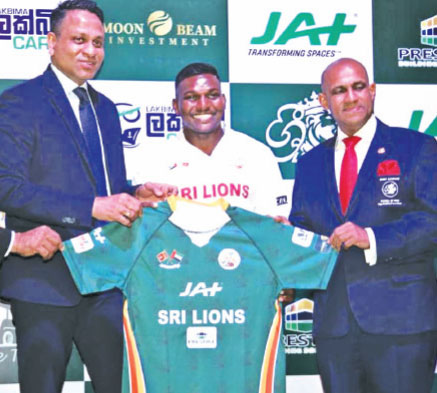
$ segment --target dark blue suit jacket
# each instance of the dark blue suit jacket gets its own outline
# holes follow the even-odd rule
[[[89,231],[96,225],[91,213],[97,187],[87,158],[84,139],[70,104],[56,76],[49,67],[43,75],[5,91],[0,98],[0,210],[7,212],[7,228],[24,231],[45,223],[57,231],[64,240]],[[50,261],[45,262],[38,255],[27,259],[12,254],[3,262],[0,272],[0,293],[2,297],[53,305],[73,305],[79,303],[80,297],[62,256],[59,251]],[[127,186],[119,120],[115,106],[108,98],[90,88],[90,94],[95,107],[102,135],[111,190],[113,194],[133,191]]]
[[[363,227],[371,227],[375,234],[377,246],[377,264],[373,266],[366,264],[363,250],[356,247],[340,252],[337,265],[327,290],[315,293],[314,336],[328,337],[345,335],[348,330],[347,308],[349,307],[361,328],[366,332],[382,334],[408,334],[437,329],[437,290],[433,264],[433,254],[437,246],[437,172],[435,164],[437,159],[437,143],[435,139],[411,130],[389,127],[378,120],[376,133],[360,171],[346,216],[342,216],[335,177],[334,160],[335,137],[315,148],[299,160],[293,194],[293,203],[290,220],[293,224],[329,236],[336,227],[347,221],[351,221]],[[385,160],[395,160],[400,168],[400,176],[378,176],[377,171]],[[386,184],[390,185],[388,196],[382,192],[387,192]]]
[[[9,247],[11,240],[11,231],[7,229],[0,228],[0,262]]]

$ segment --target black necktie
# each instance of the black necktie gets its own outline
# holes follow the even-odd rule
[[[97,195],[100,196],[106,196],[107,194],[101,147],[96,120],[87,92],[84,87],[76,87],[73,91],[78,97],[80,101],[79,109],[83,135],[88,149],[88,158],[96,181]]]

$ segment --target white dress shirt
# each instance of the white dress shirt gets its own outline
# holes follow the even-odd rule
[[[74,89],[80,86],[68,77],[53,64],[51,64],[51,68],[57,77],[69,101],[82,132],[83,132],[81,123],[80,118],[80,113],[79,109],[80,101],[78,96],[74,93]],[[84,83],[81,87],[84,87],[86,91],[93,110],[97,125],[100,143],[105,179],[107,194],[108,196],[111,195],[110,185],[108,176],[107,171],[104,148],[98,118],[95,109],[88,91],[88,83]]]

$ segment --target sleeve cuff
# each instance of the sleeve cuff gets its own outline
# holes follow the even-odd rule
[[[370,228],[365,228],[365,230],[368,236],[369,240],[370,247],[369,248],[364,250],[365,260],[368,265],[371,266],[375,265],[377,261],[377,257],[376,240],[373,230]]]
[[[15,237],[15,232],[13,231],[11,231],[11,237],[9,245],[4,256],[5,257],[7,257],[11,251],[12,247],[14,243]]]

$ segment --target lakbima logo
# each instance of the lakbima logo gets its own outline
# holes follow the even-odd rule
[[[32,9],[10,8],[0,8],[0,41],[12,41],[13,49],[25,50],[30,49],[36,50],[47,49],[47,39],[46,35],[49,31],[50,17],[53,10],[47,9]]]

